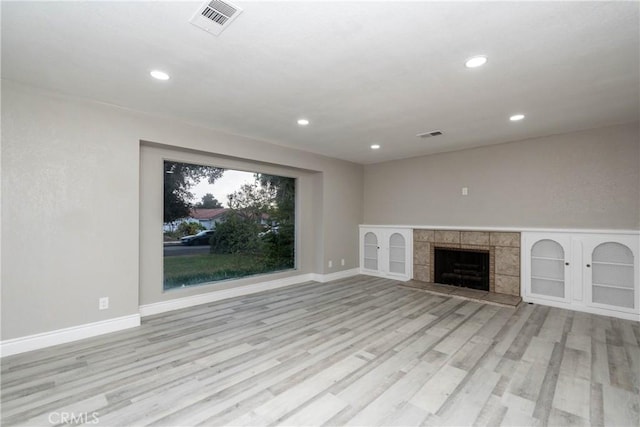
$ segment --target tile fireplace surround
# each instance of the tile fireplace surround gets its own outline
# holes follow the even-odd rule
[[[490,267],[489,278],[489,292],[520,296],[520,233],[516,232],[473,231],[455,230],[439,230],[413,229],[413,268],[415,280],[425,282],[433,282],[434,272],[434,248],[450,248],[488,251]]]

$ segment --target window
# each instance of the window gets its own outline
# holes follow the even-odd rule
[[[164,161],[164,243],[164,290],[291,269],[295,268],[295,178],[170,161]]]

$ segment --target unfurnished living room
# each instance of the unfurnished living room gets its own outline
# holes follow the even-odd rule
[[[1,425],[8,426],[640,426],[640,4],[636,1],[211,1],[1,1]]]

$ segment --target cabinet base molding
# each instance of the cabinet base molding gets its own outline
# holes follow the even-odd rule
[[[412,280],[410,277],[406,277],[390,276],[390,275],[386,273],[382,273],[362,268],[359,269],[359,274],[371,276],[376,277],[391,279],[402,282],[406,282]]]
[[[640,322],[640,315],[633,313],[617,312],[610,310],[578,305],[574,304],[570,304],[527,297],[523,297],[523,302],[536,304],[576,311],[612,317]]]

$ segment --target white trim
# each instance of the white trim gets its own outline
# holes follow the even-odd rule
[[[359,227],[388,228],[413,229],[448,230],[473,231],[486,231],[509,232],[547,232],[570,233],[614,234],[625,234],[640,235],[640,230],[606,229],[575,229],[553,228],[540,228],[518,227],[503,227],[497,226],[493,227],[477,226],[449,226],[427,225],[378,225],[360,224]]]
[[[140,313],[67,328],[3,341],[0,342],[0,356],[3,357],[92,337],[139,326],[141,317],[152,315],[239,296],[285,287],[312,281],[323,283],[355,276],[361,272],[357,268],[326,274],[310,273],[213,292],[139,306]]]
[[[142,305],[140,307],[140,315],[143,317],[204,304],[235,297],[242,296],[264,291],[286,287],[312,281],[323,283],[330,281],[350,277],[359,274],[359,269],[353,269],[326,274],[309,273],[290,277],[263,282],[217,291],[154,303]]]
[[[640,315],[636,314],[617,311],[588,306],[559,302],[548,300],[543,300],[532,297],[523,296],[523,303],[531,303],[554,307],[569,310],[589,313],[619,318],[636,321],[640,321]]]
[[[378,271],[369,270],[362,268],[359,270],[359,274],[376,277],[395,280],[401,282],[405,282],[413,280],[413,275],[401,275],[377,272]]]
[[[126,316],[75,326],[57,330],[6,340],[0,342],[0,355],[3,357],[62,344],[135,327],[140,325],[140,314],[134,314]]]
[[[330,282],[331,281],[343,279],[355,276],[361,273],[359,268],[355,268],[353,269],[340,271],[332,273],[326,274],[318,274],[314,273],[312,274],[313,280],[322,283]]]
[[[146,304],[140,306],[140,315],[144,317],[212,302],[278,288],[285,287],[314,280],[313,274],[309,273],[290,277],[263,282],[216,291],[154,303]]]

